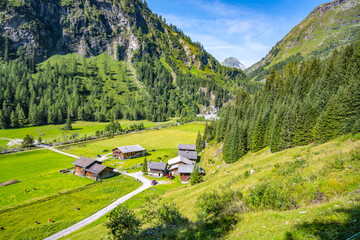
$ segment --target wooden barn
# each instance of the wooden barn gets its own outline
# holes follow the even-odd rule
[[[183,182],[188,182],[190,179],[193,172],[195,168],[195,165],[179,165],[178,168],[178,172],[180,176],[180,180]],[[199,168],[200,174],[205,175],[205,171],[200,166]]]
[[[195,163],[187,158],[182,156],[176,156],[178,157],[169,160],[168,163],[169,167],[169,171],[170,171],[172,175],[179,175],[178,170],[179,165],[194,165]]]
[[[74,162],[73,163],[75,166],[75,170],[74,174],[81,176],[87,177],[89,178],[97,181],[113,176],[114,172],[113,173],[113,168],[102,165],[102,162],[97,161],[92,159],[82,157],[78,159]]]
[[[186,158],[194,162],[194,163],[196,162],[198,158],[197,153],[196,151],[180,150],[179,149],[179,153],[178,155]]]
[[[181,151],[196,151],[196,145],[186,144],[179,144],[178,146],[178,150]]]
[[[133,145],[131,146],[124,146],[118,147],[113,149],[113,157],[123,160],[141,157],[144,157],[146,154],[146,149],[139,145]]]
[[[148,168],[149,176],[158,177],[162,177],[167,174],[167,163],[157,162],[153,162],[151,161],[148,166]]]

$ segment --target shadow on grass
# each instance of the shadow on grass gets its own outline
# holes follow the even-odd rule
[[[293,232],[287,232],[284,240],[296,240],[301,238],[298,237],[298,233],[302,233],[299,235],[313,236],[319,239],[324,240],[347,239],[351,237],[360,232],[360,204],[358,204],[354,207],[350,208],[340,208],[327,213],[323,219],[317,219],[312,222],[306,222],[299,224],[295,226],[296,230]],[[343,222],[339,220],[334,220],[333,216],[337,216],[339,215],[345,215]],[[360,236],[351,239],[356,240],[360,239]]]

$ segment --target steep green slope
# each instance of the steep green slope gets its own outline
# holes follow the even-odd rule
[[[26,1],[4,1],[0,6],[0,61],[6,62],[0,70],[0,128],[24,126],[27,122],[36,125],[62,123],[68,116],[72,119],[105,121],[123,117],[129,119],[147,119],[153,121],[163,121],[172,116],[181,117],[185,119],[194,119],[199,112],[216,111],[231,98],[231,93],[240,86],[246,87],[246,79],[243,71],[223,67],[209,54],[204,49],[202,45],[194,42],[175,26],[169,25],[160,17],[152,13],[144,1],[115,1],[105,0],[83,1],[30,0]],[[39,66],[35,64],[51,58]]]
[[[281,41],[276,44],[266,57],[245,71],[249,74],[250,78],[256,77],[255,80],[262,80],[269,73],[269,69],[272,67],[279,71],[288,61],[297,61],[314,57],[326,58],[334,49],[351,43],[360,39],[360,22],[359,18],[360,10],[360,2],[357,0],[347,0],[339,1],[337,0],[332,2],[320,5],[311,12],[308,17],[290,31]]]

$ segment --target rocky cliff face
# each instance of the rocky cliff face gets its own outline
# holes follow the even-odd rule
[[[0,5],[0,44],[6,49],[6,38],[12,58],[33,56],[37,61],[41,61],[54,54],[77,53],[86,56],[96,56],[106,51],[116,58],[126,58],[131,59],[136,51],[142,54],[150,52],[160,55],[164,52],[177,48],[184,52],[182,60],[188,65],[193,64],[201,65],[195,52],[189,52],[187,41],[179,39],[174,41],[171,37],[174,33],[158,16],[152,13],[145,3],[139,0],[41,0],[24,0]]]
[[[227,67],[233,67],[243,70],[247,69],[246,68],[237,58],[233,57],[228,57],[230,58],[226,58],[222,63],[222,65],[226,66]]]
[[[246,70],[247,73],[252,72],[262,67],[266,68],[298,54],[300,54],[303,58],[316,57],[326,57],[336,48],[350,43],[356,41],[360,38],[360,2],[357,0],[337,0],[332,2],[320,5],[311,12],[308,17],[295,27],[278,43],[273,48],[266,57]]]

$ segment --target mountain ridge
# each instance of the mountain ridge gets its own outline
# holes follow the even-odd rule
[[[240,69],[244,71],[246,68],[246,66],[241,63],[236,57],[230,57],[226,58],[221,64],[224,66],[229,67],[234,67]]]

